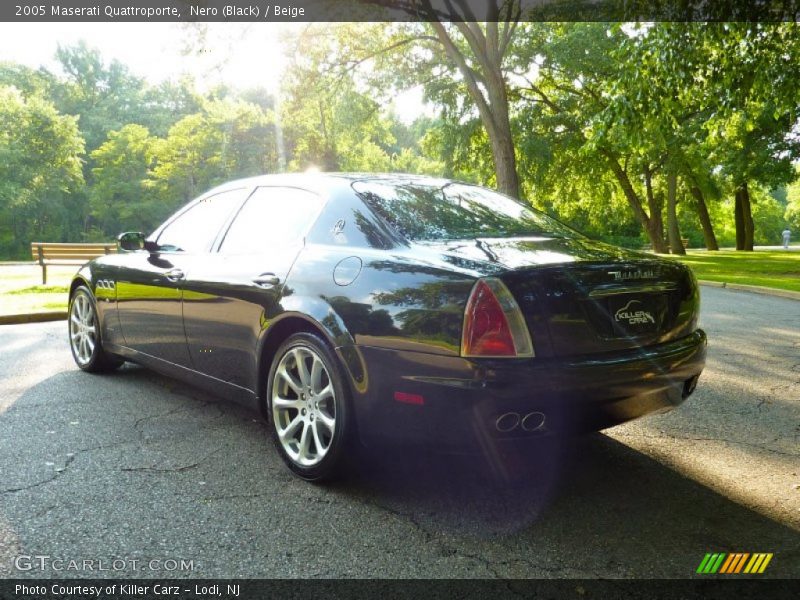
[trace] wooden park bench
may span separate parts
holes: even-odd
[[[32,257],[42,268],[42,284],[47,284],[47,265],[81,265],[94,258],[115,252],[117,248],[117,243],[53,243],[31,242]]]

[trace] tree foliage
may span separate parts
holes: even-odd
[[[280,170],[399,171],[440,175],[488,185],[521,197],[589,234],[617,243],[682,253],[681,237],[711,249],[730,243],[747,250],[755,243],[774,243],[783,226],[800,229],[800,197],[796,181],[800,144],[798,129],[800,30],[795,23],[667,23],[645,24],[519,22],[515,1],[486,3],[493,12],[489,22],[427,23],[358,23],[314,24],[286,39],[292,59],[278,91],[218,87],[201,92],[190,77],[152,85],[85,44],[58,48],[56,72],[3,62],[0,71],[0,253],[21,256],[32,237],[50,240],[108,239],[124,229],[150,229],[181,204],[222,181]],[[421,90],[428,109],[411,122],[402,122],[392,108],[397,98],[412,88]]]
[[[83,151],[83,140],[79,133],[75,117],[59,114],[52,103],[35,96],[26,98],[16,87],[0,86],[0,210],[5,226],[4,243],[18,251],[24,250],[24,245],[31,235],[51,227],[62,237],[66,233],[62,227],[66,221],[57,201],[83,184],[80,155]]]

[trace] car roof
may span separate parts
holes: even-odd
[[[399,173],[361,173],[327,172],[307,171],[309,172],[291,173],[266,174],[227,182],[210,190],[209,194],[218,193],[230,189],[246,186],[285,186],[300,187],[321,190],[329,188],[337,183],[350,183],[358,181],[370,181],[394,185],[411,184],[434,187],[440,187],[454,182],[451,180],[422,175]]]

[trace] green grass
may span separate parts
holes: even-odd
[[[68,286],[54,285],[40,285],[38,286],[29,286],[24,288],[8,290],[6,293],[10,295],[29,294],[67,294],[69,289]]]
[[[67,310],[67,294],[70,281],[78,267],[64,266],[52,266],[48,268],[48,285],[41,285],[41,267],[34,265],[0,265],[0,315],[27,314],[38,312]]]
[[[772,251],[739,252],[728,250],[713,252],[690,250],[686,256],[661,255],[676,259],[690,266],[698,279],[719,282],[760,286],[800,292],[800,252]]]

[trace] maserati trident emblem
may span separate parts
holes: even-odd
[[[609,271],[608,274],[612,276],[615,281],[637,280],[642,279],[652,279],[656,277],[655,271],[651,270],[644,271],[640,270],[634,271]]]
[[[618,310],[615,314],[615,322],[626,322],[630,325],[653,323],[655,323],[655,320],[650,312],[640,309],[639,310],[635,309],[635,305],[642,303],[638,300],[635,299],[630,301],[623,307]]]

